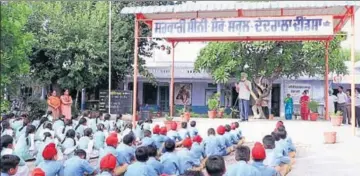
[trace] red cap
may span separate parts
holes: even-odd
[[[116,157],[114,155],[110,154],[109,154],[105,156],[101,159],[100,164],[100,169],[102,170],[107,169],[111,169],[111,170],[115,169],[117,161],[116,162]]]
[[[256,160],[264,160],[266,158],[266,154],[265,149],[261,143],[257,142],[256,142],[252,150],[252,158]]]
[[[45,176],[45,172],[40,168],[35,168],[32,173],[32,176]]]
[[[193,137],[193,141],[196,142],[201,143],[203,139],[202,139],[200,135],[197,135]]]
[[[153,134],[159,134],[160,133],[160,129],[159,125],[155,125],[153,129]]]
[[[231,123],[231,129],[234,130],[236,129],[236,127],[235,123]]]
[[[171,125],[171,130],[176,130],[177,128],[177,123],[176,122],[172,122]]]
[[[218,125],[217,132],[219,135],[223,135],[224,134],[226,130],[224,126],[220,125],[219,127]]]
[[[106,144],[109,146],[117,146],[118,142],[117,134],[115,133],[113,133],[109,135],[106,139]]]
[[[166,135],[167,133],[167,128],[165,127],[161,127],[160,130],[160,134],[162,135]]]
[[[45,145],[44,151],[43,149],[42,155],[45,160],[52,160],[54,156],[58,155],[57,154],[57,150],[55,144],[56,143],[49,143],[46,147]]]
[[[183,147],[190,148],[191,148],[192,144],[192,142],[191,138],[187,138],[185,139],[184,139],[182,143]]]

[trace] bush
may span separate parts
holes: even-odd
[[[26,111],[28,111],[28,113],[30,120],[33,120],[41,117],[46,113],[47,109],[47,104],[46,100],[41,100],[40,98],[36,97],[29,97],[26,102]]]
[[[212,98],[208,100],[208,107],[209,111],[216,110],[218,106],[218,100],[213,98]]]
[[[316,113],[318,112],[318,106],[319,106],[318,102],[317,102],[313,100],[309,102],[308,105],[311,112]]]

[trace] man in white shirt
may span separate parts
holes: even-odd
[[[239,83],[237,84],[236,85],[236,89],[239,94],[238,93],[239,102],[239,106],[240,118],[242,118],[242,121],[248,121],[249,108],[250,93],[252,89],[251,82],[247,80],[247,74],[245,73],[241,73],[241,79]]]
[[[341,86],[339,86],[338,91],[339,91],[337,95],[338,109],[338,110],[342,112],[343,118],[343,122],[341,123],[346,124],[347,116],[347,98],[348,98],[346,94],[345,93],[344,91],[343,93],[343,87]],[[350,124],[350,122],[347,123]]]

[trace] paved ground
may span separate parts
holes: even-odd
[[[322,121],[313,122],[309,121],[301,121],[295,120],[293,121],[284,121],[287,130],[298,150],[298,155],[296,159],[296,163],[289,175],[290,176],[350,176],[359,175],[360,171],[360,131],[357,130],[358,137],[352,135],[350,126],[332,127],[330,122]],[[242,131],[246,138],[246,142],[252,142],[261,141],[263,136],[271,133],[275,127],[276,121],[260,120],[250,120],[249,122],[245,122],[240,124]],[[197,126],[201,135],[206,135],[207,129],[211,127],[216,128],[218,125],[230,123],[236,120],[228,119],[193,119],[197,122]],[[337,131],[338,144],[324,144],[323,131]],[[162,123],[162,119],[156,119],[154,123]]]

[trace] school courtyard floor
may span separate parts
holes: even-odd
[[[294,120],[290,121],[284,121],[287,130],[297,148],[298,151],[296,159],[296,163],[288,176],[352,176],[360,174],[360,130],[357,128],[357,136],[353,136],[351,132],[351,127],[347,125],[339,127],[332,127],[331,123],[326,121],[307,121]],[[253,142],[261,141],[264,136],[271,133],[275,129],[276,120],[251,120],[248,122],[244,122],[240,123],[240,127],[246,139],[250,144],[252,148]],[[216,129],[217,126],[221,124],[228,124],[237,120],[233,119],[205,119],[193,118],[197,123],[197,127],[202,136],[206,136],[207,129],[211,127]],[[327,131],[337,131],[337,144],[324,144],[323,132]],[[154,123],[162,124],[163,118],[159,119],[155,119]],[[232,156],[229,157],[225,160],[233,160]]]

